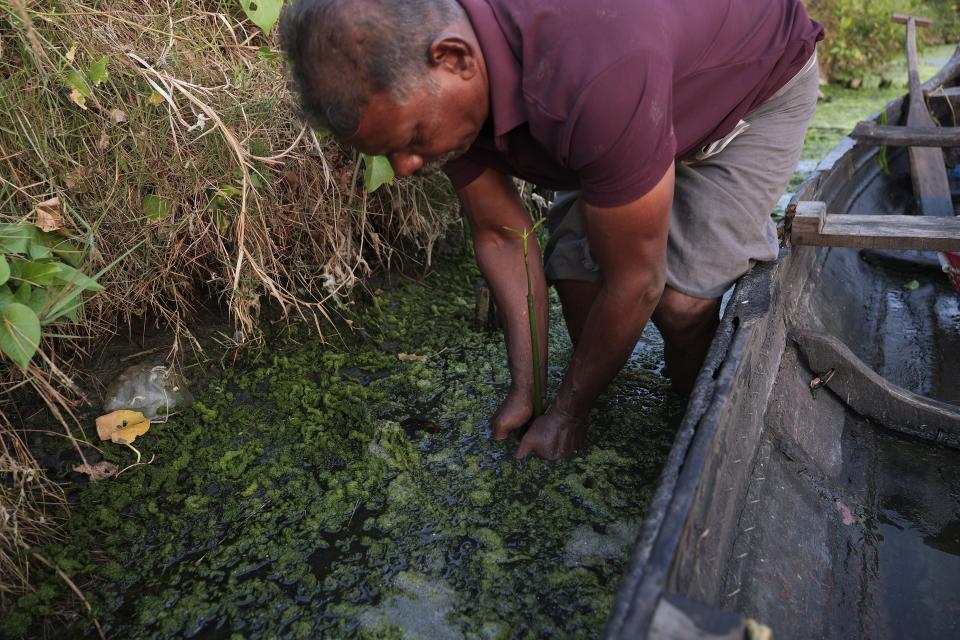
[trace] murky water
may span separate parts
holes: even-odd
[[[357,331],[328,345],[295,329],[263,350],[213,368],[196,405],[136,441],[150,464],[133,468],[118,479],[75,490],[64,542],[43,551],[81,584],[109,638],[371,637],[438,638],[595,637],[602,629],[612,598],[673,436],[672,422],[682,411],[660,375],[660,340],[651,329],[591,419],[587,445],[579,454],[558,463],[513,460],[516,442],[491,442],[488,421],[509,381],[501,335],[472,329],[474,270],[468,259],[450,263],[418,283],[403,279],[363,304],[344,309]],[[44,599],[26,598],[0,626],[9,634],[93,635],[88,617],[57,617],[70,595],[54,575],[37,575]],[[555,387],[570,350],[558,312],[553,314],[551,376]],[[132,462],[129,450],[107,443],[103,453],[122,466]]]
[[[957,452],[880,432],[861,435],[873,451],[859,451],[854,455],[863,456],[868,501],[864,506],[864,604],[870,603],[864,617],[871,624],[863,630],[871,630],[870,637],[901,638],[960,638],[960,463]]]

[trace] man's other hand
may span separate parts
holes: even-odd
[[[572,416],[565,414],[551,407],[546,414],[536,419],[523,438],[515,455],[516,459],[523,459],[531,453],[548,460],[555,460],[568,456],[583,445],[585,436],[581,420]]]

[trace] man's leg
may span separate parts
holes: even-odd
[[[687,295],[667,286],[652,317],[654,322],[664,339],[664,353],[667,369],[671,379],[673,389],[682,394],[688,394],[692,391],[696,378],[704,360],[719,322],[720,298],[704,299]]]
[[[566,279],[554,282],[561,303],[565,322],[569,335],[574,346],[578,344],[581,333],[592,305],[602,286],[602,281],[587,281]]]

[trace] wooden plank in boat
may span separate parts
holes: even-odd
[[[942,166],[943,162],[941,147],[960,147],[960,127],[914,126],[880,126],[868,120],[857,124],[850,136],[860,142],[867,144],[890,146],[905,146],[925,148],[931,148],[939,154],[938,161]]]
[[[953,447],[960,447],[960,406],[945,403],[913,393],[890,382],[872,370],[841,341],[827,334],[805,331],[794,334],[794,339],[805,356],[812,371],[817,373],[822,384],[827,386],[850,407],[862,415],[878,422],[889,428]]]
[[[954,216],[954,211],[946,172],[943,151],[938,147],[912,146],[908,149],[914,195],[920,206],[920,212],[926,216]],[[919,75],[919,66],[916,43],[916,27],[918,20],[911,16],[906,16],[906,42],[909,84],[909,105],[906,123],[908,127],[932,127],[936,126],[927,108],[923,93]],[[895,16],[895,20],[899,21],[904,16]]]
[[[826,214],[826,204],[819,202],[798,202],[790,227],[790,242],[794,245],[836,246],[860,248],[949,251],[960,251],[960,218],[951,217],[884,215]]]

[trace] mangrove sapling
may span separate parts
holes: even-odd
[[[520,238],[522,243],[522,249],[527,285],[527,306],[530,329],[530,338],[532,351],[534,384],[534,417],[542,416],[544,412],[543,399],[543,378],[540,357],[538,325],[533,293],[529,261],[529,239],[532,235],[536,243],[536,229],[542,224],[545,219],[541,218],[534,223],[531,228],[520,230],[504,227],[504,230]]]

